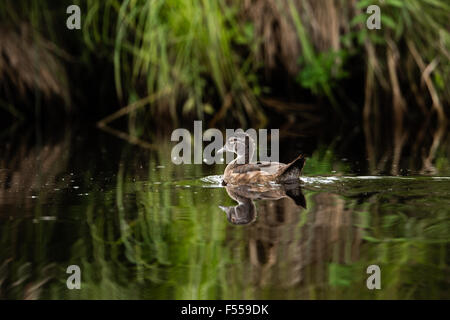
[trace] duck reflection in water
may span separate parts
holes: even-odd
[[[249,224],[255,221],[257,216],[257,212],[254,200],[278,200],[284,198],[289,198],[293,200],[298,207],[306,208],[306,200],[303,194],[299,183],[290,183],[277,186],[262,186],[252,185],[226,186],[226,189],[229,196],[239,204],[235,206],[219,206],[225,213],[229,222],[235,225],[242,225]]]

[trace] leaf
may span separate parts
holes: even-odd
[[[444,89],[445,85],[444,87],[444,82],[442,77],[439,71],[435,71],[434,76],[434,82],[439,89]]]
[[[367,18],[366,14],[358,14],[360,15],[356,15],[350,22],[350,26],[354,27],[355,26],[359,24],[364,24],[367,19]]]
[[[386,4],[390,6],[401,8],[404,8],[405,6],[405,2],[398,0],[386,0]]]
[[[373,4],[373,0],[362,0],[356,3],[356,7],[359,9],[362,9],[367,7]]]
[[[367,38],[367,29],[363,29],[362,31],[358,33],[358,43],[359,45],[363,45],[365,42]]]
[[[329,284],[332,286],[337,287],[341,286],[342,287],[346,287],[350,286],[352,281],[354,278],[354,268],[350,265],[342,265],[335,263],[330,263],[329,266]]]
[[[203,109],[205,113],[211,115],[212,113],[213,115],[215,111],[211,104],[207,103],[208,104],[204,104]]]
[[[182,111],[183,114],[187,114],[193,111],[195,104],[194,98],[193,97],[189,97],[191,98],[187,99],[183,106]]]
[[[390,28],[392,29],[396,29],[397,27],[397,23],[390,17],[385,14],[382,14],[381,16],[381,20],[382,26],[385,25]]]
[[[365,236],[364,235],[363,240],[370,242],[380,242],[380,240],[374,237],[370,236]]]

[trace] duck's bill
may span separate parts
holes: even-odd
[[[224,153],[226,152],[225,147],[223,147],[217,151],[217,154]]]

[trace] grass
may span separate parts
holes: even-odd
[[[0,77],[9,80],[13,87],[37,88],[47,95],[61,95],[67,103],[70,87],[58,81],[64,73],[64,66],[71,63],[66,51],[75,55],[71,58],[81,59],[83,68],[95,70],[94,57],[106,59],[113,71],[115,92],[120,103],[125,106],[142,99],[158,96],[156,100],[128,113],[130,130],[138,134],[137,126],[145,126],[151,119],[163,117],[175,124],[184,119],[209,119],[212,123],[225,122],[230,118],[244,126],[253,125],[264,126],[268,119],[259,98],[265,95],[278,95],[272,74],[278,72],[285,74],[290,84],[289,94],[301,93],[299,97],[310,97],[309,91],[316,101],[328,101],[338,114],[345,118],[345,112],[363,113],[366,121],[378,121],[381,112],[390,112],[397,123],[402,124],[401,119],[412,113],[435,114],[440,121],[447,119],[450,94],[448,86],[450,70],[450,35],[447,16],[450,6],[447,2],[436,0],[415,0],[404,2],[395,0],[377,1],[360,0],[353,6],[346,2],[330,1],[322,6],[311,0],[290,0],[284,3],[273,0],[250,2],[229,1],[225,3],[209,0],[196,1],[188,0],[149,1],[137,0],[76,1],[82,8],[82,31],[69,33],[57,26],[64,23],[64,2],[55,7],[48,2],[32,3],[22,0],[12,3],[1,4],[0,9],[4,37],[12,37],[21,24],[33,31],[36,50],[41,52],[40,69],[44,73],[35,83],[27,65],[33,64],[32,58],[18,53],[27,49],[10,40],[3,42],[16,48],[0,54]],[[368,15],[364,11],[371,4],[378,4],[381,9],[382,30],[369,30],[364,26]],[[22,56],[25,61],[12,71],[5,67],[16,56]],[[7,97],[2,103],[11,115],[18,116],[9,106],[15,97]],[[365,76],[364,86],[359,85]]]
[[[85,40],[92,50],[105,44],[112,44],[111,51],[114,63],[115,85],[119,99],[127,101],[134,92],[139,95],[146,94],[150,95],[169,90],[169,94],[155,103],[150,109],[153,114],[168,114],[174,122],[181,114],[201,119],[215,111],[211,104],[216,101],[222,101],[222,108],[230,108],[224,101],[233,101],[236,118],[245,124],[245,115],[251,114],[263,121],[264,117],[257,105],[255,95],[256,87],[252,86],[250,79],[255,76],[250,47],[253,36],[250,29],[238,23],[238,13],[234,5],[226,6],[215,1],[185,1],[181,0],[157,1],[118,1],[110,0],[102,3],[87,1],[89,12],[85,20],[84,27]],[[237,46],[246,47],[245,51],[236,51]],[[142,91],[135,89],[144,86]]]
[[[445,26],[448,21],[447,13],[450,9],[450,5],[444,1],[416,1],[401,2],[394,0],[390,0],[379,4],[382,12],[381,19],[383,30],[381,35],[364,29],[358,34],[359,42],[364,44],[367,53],[366,94],[365,113],[376,112],[375,94],[380,90],[390,92],[392,99],[392,107],[399,117],[412,109],[408,104],[411,100],[415,101],[425,116],[433,111],[442,122],[448,115],[447,111],[450,94],[448,86],[443,85],[449,81],[450,61],[450,32]],[[370,1],[359,1],[358,6],[362,10],[368,5]],[[353,19],[353,24],[360,24],[364,18],[359,15]],[[427,98],[423,99],[423,94]]]

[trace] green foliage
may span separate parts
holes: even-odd
[[[349,171],[349,166],[342,162],[337,159],[333,150],[333,146],[326,146],[322,145],[316,150],[314,152],[311,157],[307,158],[307,166],[305,166],[303,173],[306,175],[328,175],[334,171],[338,171],[344,173]]]
[[[142,83],[146,86],[145,95],[163,94],[156,106],[160,112],[169,113],[175,121],[178,117],[177,108],[181,103],[183,114],[194,114],[199,118],[214,112],[212,105],[216,106],[228,96],[232,97],[239,114],[250,114],[262,117],[254,94],[258,92],[258,84],[253,81],[255,71],[251,51],[237,53],[236,46],[243,46],[251,50],[254,41],[252,25],[238,23],[237,11],[234,3],[227,6],[216,1],[171,0],[167,1],[123,1],[109,0],[100,3],[96,1],[88,1],[88,14],[85,19],[84,32],[86,42],[94,51],[105,44],[111,44],[110,50],[114,59],[115,80],[118,96],[123,97],[132,88]]]
[[[300,57],[299,62],[302,68],[297,78],[302,87],[310,89],[315,94],[321,94],[321,88],[330,88],[325,90],[327,91],[335,88],[339,80],[349,76],[349,73],[343,69],[343,64],[347,56],[346,52],[342,50],[336,52],[332,51],[319,53],[315,59],[314,63],[307,63],[303,57]]]
[[[349,287],[352,282],[354,275],[357,271],[358,270],[353,270],[352,266],[350,265],[343,265],[335,263],[333,263],[333,262],[329,264],[329,273],[328,278],[329,276],[329,282],[330,286],[337,287],[341,286],[344,287]]]
[[[303,22],[292,0],[289,0],[289,6],[290,12],[294,22],[302,49],[302,56],[300,59],[301,66],[305,68],[300,73],[298,80],[301,85],[312,90],[316,94],[325,94],[331,101],[334,107],[337,107],[336,103],[329,80],[332,78],[332,69],[330,64],[334,55],[339,53],[316,54],[314,47],[308,36]],[[342,71],[337,73],[342,74]]]
[[[265,34],[250,23],[241,2],[236,0],[221,2],[209,0],[147,0],[64,1],[60,2],[19,0],[3,2],[0,6],[1,25],[12,30],[28,24],[35,33],[50,41],[51,53],[67,63],[80,60],[85,68],[95,70],[94,62],[100,57],[109,61],[114,72],[114,82],[117,95],[124,105],[141,98],[154,97],[138,115],[164,114],[175,123],[181,118],[203,118],[217,115],[223,119],[225,114],[244,125],[249,121],[261,125],[267,120],[258,101],[258,97],[269,91],[260,84],[265,81],[262,71],[264,53],[256,55]],[[448,105],[450,98],[450,58],[450,33],[448,29],[448,14],[450,7],[449,2],[436,0],[384,1],[361,0],[357,2],[355,11],[342,1],[333,6],[349,20],[342,22],[339,50],[325,49],[311,37],[311,30],[315,29],[313,17],[301,9],[308,0],[290,0],[286,2],[287,11],[277,18],[293,24],[301,50],[299,61],[300,71],[296,79],[300,87],[310,90],[315,96],[326,96],[337,111],[343,112],[342,102],[338,100],[343,78],[360,79],[360,68],[347,63],[351,57],[358,61],[366,61],[367,83],[378,83],[383,90],[392,92],[386,54],[388,49],[395,53],[396,61],[395,69],[405,95],[411,95],[411,87],[418,87],[429,95],[435,90],[434,104]],[[83,26],[81,32],[70,32],[70,38],[61,26],[65,24],[65,7],[74,3],[81,6]],[[368,15],[365,8],[374,4],[380,5],[382,30],[368,30],[365,25]],[[10,101],[0,101],[0,107],[18,119],[23,118]],[[141,117],[131,114],[131,128],[136,129],[134,121],[146,122],[149,117]],[[65,51],[69,48],[77,48],[75,56],[66,56]],[[432,85],[424,85],[422,75],[429,75]],[[73,83],[79,79],[67,79]],[[294,48],[298,44],[288,44]]]
[[[352,19],[351,23],[352,27],[360,26],[360,30],[352,34],[357,38],[359,45],[363,45],[367,42],[377,45],[378,49],[392,45],[392,40],[396,43],[407,42],[408,50],[399,51],[403,63],[408,55],[412,55],[421,72],[427,66],[435,60],[439,62],[439,67],[433,70],[433,83],[443,100],[448,102],[450,97],[450,88],[442,85],[450,81],[450,32],[448,28],[450,5],[447,1],[429,0],[419,0],[403,1],[393,0],[379,1],[361,0],[357,5],[363,12]],[[365,26],[365,22],[368,16],[365,11],[368,6],[373,4],[379,5],[381,10],[381,30],[368,30]],[[410,73],[409,67],[401,64],[400,68]],[[411,52],[411,45],[417,48],[417,53]],[[379,58],[380,65],[386,64],[383,58]]]

